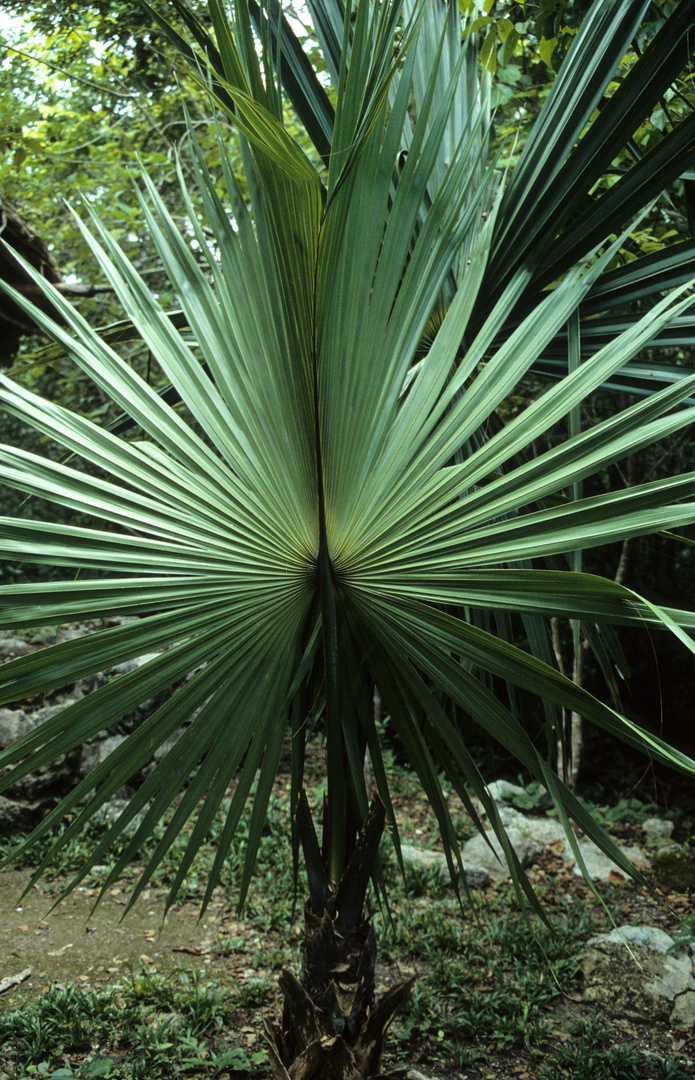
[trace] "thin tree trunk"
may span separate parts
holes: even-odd
[[[583,719],[580,713],[573,711],[568,714],[567,710],[562,709],[563,737],[558,746],[556,772],[573,792],[576,788],[583,745]],[[589,649],[588,641],[583,638],[573,658],[572,667],[572,681],[579,687],[583,687],[584,661]],[[566,667],[564,662],[560,620],[554,616],[551,620],[551,636],[553,649],[560,672],[566,675]],[[622,584],[626,575],[631,547],[631,539],[625,539],[622,544],[620,556],[614,579],[617,584]]]

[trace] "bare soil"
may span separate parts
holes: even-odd
[[[124,878],[109,889],[95,909],[98,890],[80,886],[54,907],[65,882],[43,880],[21,896],[31,877],[30,870],[5,870],[0,873],[0,981],[30,972],[22,981],[0,993],[0,1011],[13,1011],[54,985],[74,981],[85,987],[102,987],[144,967],[172,973],[182,967],[207,973],[221,984],[238,988],[279,971],[267,968],[268,956],[288,942],[277,934],[262,935],[236,914],[232,899],[218,890],[202,920],[196,904],[174,905],[163,922],[165,890],[154,888],[147,890],[126,917],[122,918],[133,881]],[[538,1080],[544,1057],[521,1046],[506,1048],[484,1039],[471,1043],[467,1063],[459,1068],[446,1063],[431,1040],[410,1048],[407,1058],[391,1056],[391,1064],[406,1064],[424,1076],[445,1080]],[[644,1080],[658,1080],[647,1064],[649,1053],[680,1060],[683,1075],[695,1078],[695,1040],[692,1032],[673,1031],[663,1024],[637,1024],[615,1016],[611,1023],[611,1045],[632,1046],[645,1055]],[[655,925],[672,932],[693,908],[690,895],[665,892],[655,880],[659,901],[630,883],[616,879],[610,886],[613,908],[619,896],[618,912],[625,922]],[[559,903],[592,904],[587,886],[563,866],[560,858],[548,850],[529,873],[536,886],[553,885],[543,896],[552,914],[554,896]],[[277,994],[273,1001],[232,1010],[221,1036],[225,1043],[251,1051],[263,1047],[262,1018],[279,1012],[280,1004]],[[591,1016],[592,1010],[579,993],[558,994],[545,1013],[556,1042],[569,1042],[571,1025]],[[427,810],[418,800],[401,800],[400,810],[408,831],[423,839],[433,827]],[[378,990],[413,974],[425,975],[422,961],[415,964],[382,965],[378,971]],[[246,950],[226,956],[219,954],[219,943],[234,937],[247,937]],[[636,830],[624,827],[625,839],[634,841]],[[496,886],[490,886],[489,899],[493,903]],[[230,1080],[227,1072],[219,1080]]]
[[[149,887],[126,916],[125,911],[134,880],[127,875],[107,889],[97,907],[100,889],[80,884],[58,904],[68,879],[44,877],[24,894],[33,873],[29,869],[0,871],[0,1013],[16,1010],[54,986],[74,982],[83,987],[101,989],[143,969],[174,975],[180,968],[204,973],[232,991],[228,1017],[222,1029],[209,1037],[216,1046],[236,1046],[248,1053],[263,1048],[263,1018],[278,1016],[282,1006],[276,989],[257,1006],[243,991],[264,979],[274,987],[290,946],[298,964],[299,918],[292,929],[264,933],[236,913],[234,897],[217,888],[203,917],[195,900],[172,906],[164,920],[166,889]],[[430,1080],[542,1080],[544,1054],[521,1045],[501,1046],[493,1038],[469,1040],[465,1065],[454,1066],[432,1038],[409,1043],[404,1061],[404,1042],[393,1038],[386,1065],[406,1065]],[[611,882],[601,888],[618,922],[658,926],[671,934],[692,911],[692,896],[667,890],[650,874],[654,896],[615,873]],[[629,1046],[645,1056],[643,1080],[663,1080],[648,1064],[650,1054],[678,1059],[682,1077],[695,1078],[695,1032],[670,1030],[666,1024],[637,1024],[620,1017],[611,1017],[608,1046]],[[531,881],[542,894],[547,913],[562,918],[570,905],[601,911],[583,880],[575,876],[551,845],[528,871]],[[436,847],[437,823],[414,782],[396,783],[394,803],[403,842]],[[571,1029],[578,1020],[590,1020],[594,1007],[583,1001],[579,981],[575,993],[559,992],[544,1012],[555,1044],[572,1043]],[[397,964],[380,964],[377,969],[377,993],[415,974],[422,981],[427,973],[427,959],[402,957]],[[642,843],[645,837],[637,826],[615,825],[612,834],[625,843]],[[500,910],[501,886],[491,885],[483,897],[482,914],[486,908]],[[318,779],[321,774],[320,754],[312,747],[308,771]],[[277,784],[278,797],[286,793],[288,777],[280,775]],[[405,901],[425,908],[431,901],[425,896]],[[460,919],[474,927],[474,914],[464,909]],[[244,944],[225,955],[225,944],[235,941]],[[227,1070],[213,1080],[232,1080]],[[493,984],[475,988],[493,991]]]
[[[123,915],[132,883],[124,881],[107,890],[99,905],[94,907],[99,890],[79,886],[56,906],[63,881],[40,882],[23,895],[32,875],[30,870],[12,870],[5,868],[0,874],[0,981],[30,971],[29,975],[0,995],[0,1012],[14,1011],[23,1000],[32,1001],[52,985],[77,981],[81,984],[99,986],[114,980],[142,963],[166,971],[180,966],[181,961],[199,957],[198,964],[211,964],[210,952],[223,903],[214,897],[202,921],[194,905],[174,905],[163,921],[166,891],[153,888],[145,891],[124,920]]]

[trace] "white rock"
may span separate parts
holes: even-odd
[[[445,856],[441,853],[426,849],[422,849],[410,844],[401,844],[401,852],[405,865],[420,869],[428,869],[434,866],[440,867],[447,873],[448,869]]]
[[[91,741],[83,747],[81,762],[82,771],[86,775],[99,765],[115,750],[125,741],[126,736],[120,735],[113,735],[101,740]]]
[[[499,803],[515,796],[522,796],[526,794],[524,788],[504,780],[499,780],[493,782],[485,788],[495,803]]]
[[[525,828],[530,836],[538,843],[544,846],[561,841],[565,846],[565,850],[571,850],[570,845],[561,822],[554,818],[546,817],[544,818],[525,818]]]
[[[594,880],[608,881],[611,872],[624,873],[621,869],[614,864],[593,842],[587,839],[582,839],[579,843],[580,851],[590,877]],[[638,865],[647,866],[648,862],[642,851],[636,846],[621,846],[621,850],[629,860]],[[574,863],[572,868],[575,876],[583,877],[582,871],[576,862],[574,854],[569,844],[567,844],[563,853],[563,858],[566,864]]]
[[[647,1022],[668,1018],[672,1026],[682,1028],[695,1024],[695,983],[692,960],[681,951],[670,952],[674,945],[673,939],[659,928],[627,925],[590,939],[581,963],[585,982],[585,1000],[605,1003],[616,1013]]]
[[[24,734],[32,729],[37,725],[29,722],[26,713],[20,709],[16,709],[0,708],[0,748],[3,749],[11,745]]]
[[[489,872],[485,867],[464,863],[464,873],[468,887],[472,889],[480,889],[487,888],[490,884],[491,878]]]
[[[0,642],[0,656],[4,659],[8,659],[16,657],[24,656],[33,651],[32,646],[22,639],[15,636],[5,636]]]
[[[58,643],[66,641],[76,640],[82,637],[88,636],[90,632],[89,629],[83,626],[66,626],[59,629],[54,639]],[[51,643],[49,639],[49,644]]]
[[[674,946],[674,940],[664,931],[659,928],[648,926],[633,926],[626,924],[605,934],[594,936],[587,942],[588,946],[622,944],[636,945],[643,946],[664,955]]]
[[[569,846],[563,827],[558,819],[547,817],[532,817],[505,805],[499,805],[498,810],[500,819],[507,830],[512,828],[543,846],[558,840],[565,842]]]
[[[436,866],[440,871],[444,881],[449,881],[449,868],[444,854],[427,849],[421,849],[409,844],[401,844],[401,850],[404,862],[408,866],[423,869],[428,869]],[[464,871],[469,888],[485,888],[490,882],[490,875],[484,867],[474,866],[464,862]]]
[[[695,993],[688,991],[678,995],[675,999],[669,1018],[671,1024],[674,1028],[683,1029],[692,1029],[695,1024]]]
[[[509,871],[502,847],[494,833],[487,831],[485,840],[481,835],[472,837],[463,845],[462,852],[464,864],[471,864],[484,868],[494,880],[501,880],[509,877]],[[527,833],[523,833],[514,827],[509,827],[506,831],[511,844],[522,866],[526,868],[542,851],[541,846]]]
[[[671,837],[674,827],[674,822],[670,820],[653,817],[644,820],[642,823],[642,830],[649,836],[654,836],[668,839]]]
[[[161,655],[161,651],[157,651],[148,653],[138,657],[123,662],[109,669],[110,672],[118,674],[127,674],[140,668],[150,661],[157,658]]]
[[[498,803],[497,806],[498,815],[505,827],[512,827],[516,828],[520,831],[529,834],[530,830],[530,822],[534,820],[511,806],[503,803]],[[489,822],[489,817],[484,814],[484,819]]]

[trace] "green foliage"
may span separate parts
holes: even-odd
[[[580,1080],[643,1080],[646,1076],[651,1080],[684,1080],[687,1074],[683,1065],[670,1056],[663,1058],[653,1054],[647,1054],[632,1046],[602,1046],[608,1032],[599,1019],[593,1018],[588,1021],[579,1020],[571,1029],[573,1038],[559,1046],[552,1064],[543,1066],[540,1075],[543,1080],[563,1080],[568,1076]]]
[[[598,811],[601,819],[608,823],[620,822],[634,824],[641,824],[648,817],[654,815],[656,808],[654,804],[650,804],[633,797],[619,799],[616,804]]]
[[[154,293],[126,234],[112,232],[121,180],[116,178],[103,216],[91,206],[79,232],[124,307],[127,337],[153,358],[172,392],[155,394],[145,377],[43,280],[68,329],[34,313],[42,328],[129,421],[118,432],[4,379],[0,399],[8,413],[87,462],[93,474],[10,446],[0,449],[0,477],[11,487],[95,518],[98,528],[5,519],[0,551],[42,566],[64,567],[61,581],[3,587],[3,627],[128,613],[140,619],[15,660],[2,670],[2,701],[42,692],[156,649],[152,660],[66,709],[0,755],[3,787],[105,728],[157,691],[178,683],[181,688],[47,817],[20,853],[77,810],[58,844],[68,844],[170,735],[185,730],[86,859],[76,881],[119,848],[106,882],[116,879],[169,818],[133,893],[134,900],[183,832],[186,850],[170,877],[170,901],[178,895],[234,781],[235,787],[207,876],[208,903],[248,804],[252,805],[238,891],[248,891],[286,734],[291,732],[293,806],[304,784],[306,738],[321,731],[327,746],[322,858],[329,881],[342,878],[369,805],[363,767],[367,751],[397,849],[398,832],[374,705],[374,689],[434,811],[453,871],[458,845],[440,778],[460,796],[475,826],[482,826],[469,794],[477,794],[511,860],[517,895],[534,901],[456,719],[462,714],[507,750],[551,797],[573,845],[572,819],[629,874],[635,868],[554,772],[563,709],[692,776],[695,762],[622,713],[617,684],[622,661],[613,626],[664,627],[693,653],[693,611],[661,608],[617,583],[580,572],[583,552],[623,538],[682,528],[695,521],[695,475],[688,471],[614,491],[584,492],[581,486],[644,447],[669,438],[692,423],[695,377],[689,367],[638,376],[630,365],[674,326],[685,339],[693,327],[691,247],[620,266],[636,217],[692,163],[694,115],[690,112],[612,183],[610,165],[630,144],[636,123],[689,64],[690,21],[679,7],[613,92],[612,81],[642,23],[646,4],[592,4],[511,172],[489,150],[489,79],[454,4],[360,3],[349,23],[332,4],[315,4],[316,31],[333,86],[330,98],[288,29],[278,72],[274,22],[239,0],[229,18],[212,2],[209,28],[176,3],[197,51],[165,20],[151,13],[187,65],[192,86],[210,88],[216,123],[199,126],[193,107],[182,159],[166,177],[140,176],[136,239],[147,233],[171,284]],[[558,672],[550,645],[548,618],[580,624],[612,695],[607,705]],[[585,431],[577,421],[583,403],[616,381],[639,386],[639,394]],[[310,157],[286,120],[285,90],[315,149]],[[239,128],[241,152],[227,145],[227,123]],[[166,190],[175,172],[182,215]],[[529,737],[530,700],[541,738]],[[562,423],[568,437],[547,439]],[[526,407],[520,388],[536,388]]]
[[[73,45],[85,44],[85,30],[99,45],[101,50],[117,56],[122,66],[124,80],[135,88],[155,95],[172,84],[171,57],[167,54],[164,40],[138,0],[118,0],[117,4],[100,0],[87,4],[49,0],[32,0],[28,3],[15,0],[1,0],[0,9],[31,23],[33,34],[45,37],[49,49],[56,39],[69,39],[73,34]]]
[[[579,989],[578,960],[588,938],[604,924],[602,907],[574,891],[564,897],[556,892],[552,929],[533,917],[523,918],[512,888],[506,884],[476,899],[464,914],[451,889],[435,888],[422,897],[413,893],[412,882],[403,880],[393,858],[386,855],[384,871],[389,888],[390,910],[383,907],[374,915],[382,957],[391,969],[419,973],[412,1000],[392,1027],[392,1048],[407,1059],[416,1051],[427,1056],[428,1072],[490,1060],[490,1053],[528,1053],[542,1080],[585,1075],[588,1080],[620,1080],[619,1066],[633,1069],[637,1051],[624,1046],[624,1031],[599,1014],[579,1019],[568,1029],[558,1019],[555,1005],[572,1003]],[[8,1061],[2,1064],[12,1080],[65,1068],[63,1051],[72,1055],[72,1080],[99,1074],[113,1052],[112,1080],[131,1080],[132,1075],[167,1080],[174,1075],[216,1078],[221,1069],[244,1076],[263,1075],[261,1052],[227,1044],[243,1027],[256,1027],[271,995],[271,975],[293,959],[284,950],[290,919],[292,868],[283,834],[262,847],[247,906],[243,931],[228,937],[223,928],[212,952],[213,979],[185,969],[174,975],[140,965],[109,989],[53,988],[45,996],[0,1019],[0,1034]],[[649,1080],[680,1080],[686,1071],[674,1058],[641,1057]],[[215,967],[229,955],[241,966],[271,969],[238,984]],[[286,815],[287,796],[271,804],[269,842]],[[279,907],[284,911],[284,925],[269,933],[265,913]],[[409,791],[414,777],[399,770],[390,775],[399,792]],[[84,859],[86,851],[72,848],[73,863],[63,866],[67,873]],[[623,888],[615,896],[615,915],[627,900]],[[681,943],[688,944],[693,934],[684,924]],[[63,1041],[73,1031],[82,1042],[79,1049],[77,1041]],[[184,837],[178,837],[176,848],[183,853]],[[196,897],[198,902],[205,886],[201,879]],[[232,876],[224,877],[224,887],[231,888]],[[586,1005],[575,1006],[582,1015]]]
[[[293,889],[287,885],[291,877],[291,856],[286,804],[273,798],[270,802],[263,836],[259,846],[253,881],[246,908],[247,921],[265,931],[276,930],[286,934],[294,906]],[[68,840],[62,843],[76,817],[70,813],[34,847],[15,863],[19,866],[34,866],[37,860],[50,859],[50,874],[55,877],[78,873],[109,834],[110,820],[103,814],[95,815],[83,831],[72,831]],[[213,822],[195,864],[189,868],[179,884],[175,899],[179,904],[197,898],[205,887],[224,830],[224,815],[230,807],[227,799]],[[230,891],[236,887],[242,875],[250,827],[250,811],[243,815],[225,858],[220,879],[221,886]],[[152,882],[155,886],[168,887],[176,880],[191,835],[188,827],[181,832],[158,866]],[[173,815],[170,813],[138,849],[136,858],[141,861],[150,859],[165,835]],[[111,868],[111,863],[94,866],[87,879],[90,887],[101,887],[108,879]],[[0,860],[8,860],[20,838],[15,836],[0,838]],[[134,831],[130,829],[111,850],[111,860],[118,858],[126,848]],[[226,942],[219,952],[233,951],[233,944]],[[246,943],[239,941],[236,948],[246,952]]]
[[[90,202],[101,201],[108,191],[108,216],[124,247],[156,288],[164,285],[138,211],[128,170],[137,164],[136,154],[148,161],[166,195],[178,191],[173,156],[185,128],[181,95],[173,84],[155,99],[133,88],[122,53],[97,47],[86,24],[58,31],[44,40],[30,34],[27,41],[18,31],[5,30],[4,87],[0,109],[3,129],[10,133],[0,165],[0,181],[5,197],[20,208],[36,231],[48,242],[62,271],[83,281],[103,283],[102,276],[64,203],[81,195]],[[105,322],[121,314],[111,296],[97,304],[95,318]],[[179,195],[171,208],[181,215],[183,208]]]
[[[2,29],[3,75],[0,102],[0,190],[48,246],[66,280],[104,287],[103,272],[76,224],[72,211],[82,199],[91,205],[102,204],[111,230],[132,262],[168,307],[176,301],[142,217],[132,176],[144,162],[183,233],[193,236],[175,162],[183,150],[184,169],[190,189],[195,181],[187,160],[187,112],[213,166],[218,156],[215,141],[206,137],[211,107],[138,1],[120,4],[0,4],[16,17]],[[93,418],[98,423],[108,423],[117,413],[110,399],[59,351],[44,349],[36,338],[27,340],[11,368],[12,377],[30,389]],[[122,319],[122,306],[109,288],[93,298],[73,301],[93,324],[102,326]],[[161,371],[149,352],[131,341],[121,348],[122,355],[151,385],[162,386]],[[41,517],[44,508],[31,501],[21,509],[23,516]],[[15,442],[14,424],[4,417],[2,439]],[[231,128],[226,128],[229,153],[239,154]],[[33,436],[23,429],[22,444],[34,450]],[[0,366],[6,366],[9,358],[0,356]]]
[[[430,908],[419,911],[424,924],[419,930],[417,918],[407,918],[398,935],[400,947],[415,956],[426,957],[430,966],[427,976],[420,979],[399,1023],[399,1038],[405,1041],[428,1039],[450,1047],[461,1039],[468,1043],[487,1038],[494,1040],[498,1047],[523,1045],[532,1050],[548,1043],[550,1026],[544,1011],[550,1001],[572,989],[579,969],[572,953],[591,927],[591,917],[581,909],[567,912],[567,920],[542,928],[514,913],[499,914],[459,939],[456,934],[454,911],[446,924],[448,933],[427,932],[426,924],[442,918],[441,910],[434,918]],[[387,951],[394,941],[386,922],[381,933]]]
[[[174,1074],[215,1076],[223,1068],[254,1075],[265,1056],[255,1052],[248,1054],[238,1048],[226,1048],[214,1037],[232,1008],[246,1008],[252,999],[231,995],[196,972],[181,971],[177,978],[143,968],[107,990],[86,990],[73,985],[51,988],[35,1003],[0,1018],[0,1039],[7,1056],[2,1060],[12,1078],[49,1075],[71,1080],[88,1080],[105,1075],[114,1080],[143,1075],[163,1080]],[[66,1055],[83,1060],[75,1069],[57,1063],[67,1060]],[[92,1049],[99,1046],[115,1050],[114,1056]],[[120,1066],[116,1061],[125,1056],[127,1064]]]

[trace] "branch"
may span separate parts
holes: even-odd
[[[62,295],[76,297],[92,297],[99,294],[116,291],[111,285],[102,284],[70,283],[62,282],[53,283],[53,287]],[[45,297],[45,293],[37,284],[30,284],[14,285],[15,290],[30,299],[34,297]]]

